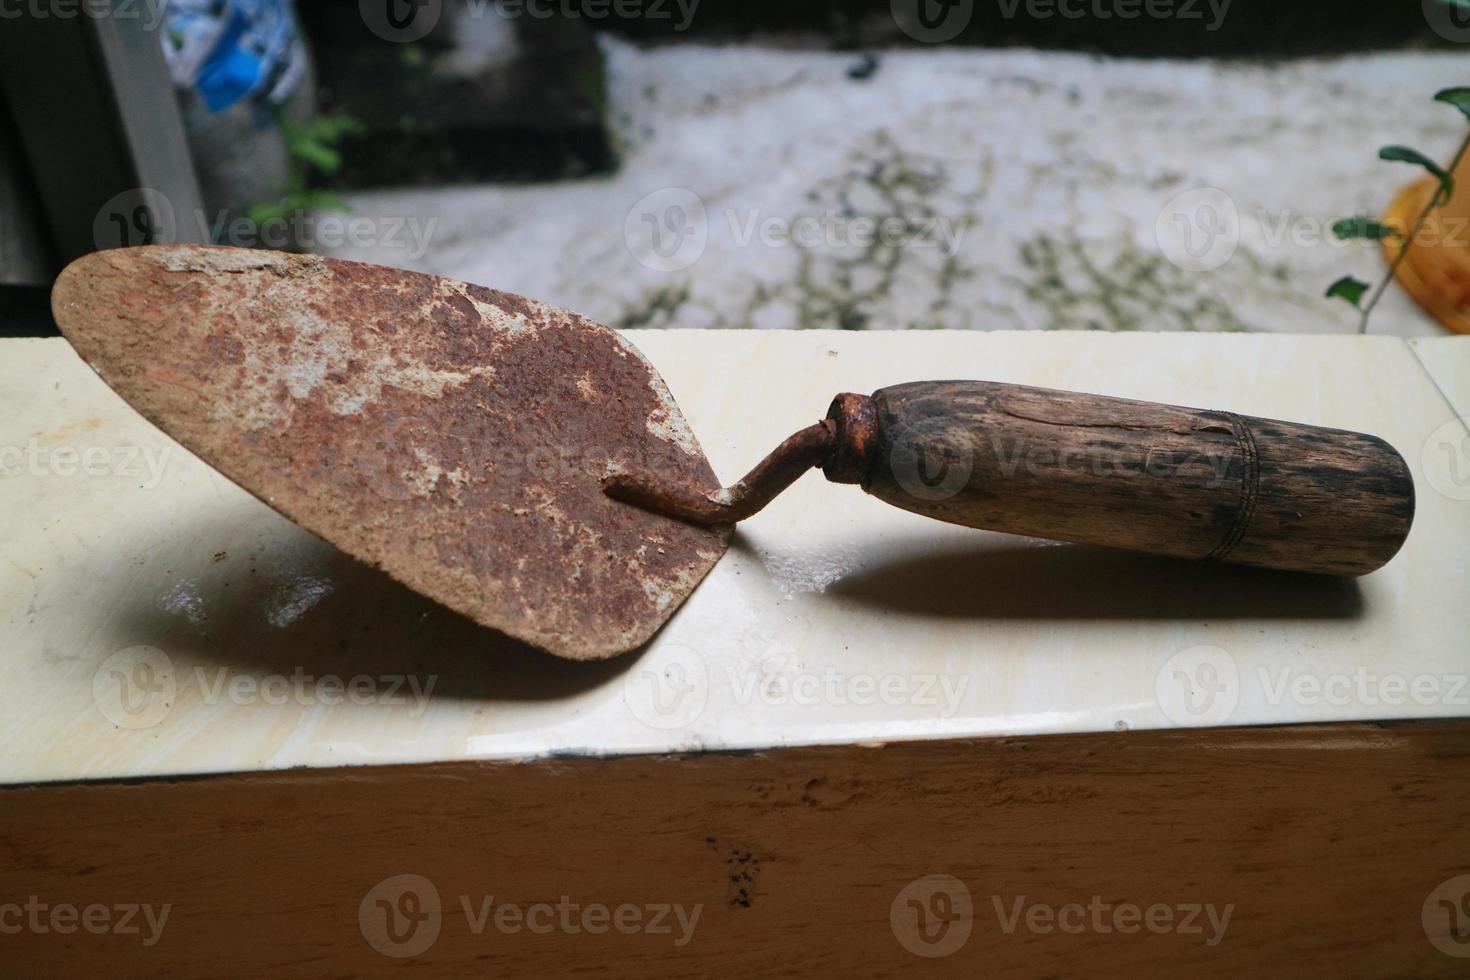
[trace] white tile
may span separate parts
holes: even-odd
[[[1050,545],[925,521],[810,474],[740,530],[732,550],[647,650],[603,665],[557,661],[473,626],[347,560],[215,474],[128,409],[58,340],[0,341],[0,464],[0,745],[0,781],[19,781],[591,752],[608,753],[1201,724],[1253,724],[1470,714],[1470,605],[1464,601],[1470,533],[1470,489],[1434,439],[1456,415],[1399,338],[1167,334],[740,332],[646,331],[633,337],[666,378],[721,476],[731,480],[788,433],[823,414],[831,394],[926,378],[974,377],[1125,395],[1364,430],[1383,436],[1409,459],[1419,492],[1415,527],[1401,554],[1380,571],[1357,581],[1319,580]],[[1176,671],[1221,689],[1207,710],[1192,715],[1179,706]],[[119,693],[169,688],[173,696],[120,711]],[[325,676],[360,685],[338,697],[320,683]]]

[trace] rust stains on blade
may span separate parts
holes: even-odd
[[[74,262],[56,282],[52,307],[65,335],[100,376],[138,410],[231,479],[302,526],[450,608],[563,657],[594,660],[631,650],[650,638],[724,553],[730,529],[696,527],[611,500],[599,485],[610,464],[630,465],[714,489],[715,477],[665,385],[638,351],[610,329],[572,313],[478,285],[360,263],[230,248],[171,246],[105,251]]]

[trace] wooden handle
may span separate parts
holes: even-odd
[[[1413,481],[1403,458],[1380,438],[1359,433],[1111,397],[976,381],[942,381],[905,384],[879,390],[870,397],[839,395],[832,411],[841,444],[850,448],[825,469],[830,480],[860,483],[866,491],[897,507],[952,523],[1049,539],[1117,547],[1157,554],[1328,574],[1361,575],[1380,567],[1396,553],[1411,527],[1414,505]]]

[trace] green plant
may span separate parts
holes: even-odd
[[[1410,163],[1421,167],[1438,180],[1439,188],[1424,206],[1407,231],[1380,223],[1362,215],[1339,220],[1332,225],[1332,233],[1341,240],[1357,239],[1373,241],[1396,240],[1399,248],[1389,267],[1375,286],[1349,275],[1340,277],[1329,286],[1324,295],[1343,299],[1360,311],[1359,332],[1365,334],[1370,316],[1432,211],[1448,202],[1454,193],[1453,173],[1470,147],[1470,133],[1466,134],[1448,167],[1442,167],[1423,153],[1406,146],[1392,145],[1380,148],[1378,155],[1381,160]],[[1443,89],[1435,94],[1434,100],[1453,106],[1470,119],[1470,86]]]
[[[339,144],[345,139],[365,134],[366,129],[360,122],[346,115],[319,115],[303,122],[297,122],[281,116],[279,122],[290,163],[290,174],[281,197],[274,201],[257,203],[248,209],[248,218],[258,226],[274,219],[288,219],[292,214],[310,210],[348,210],[345,204],[335,192],[310,187],[313,172],[329,175],[338,171],[343,163]]]

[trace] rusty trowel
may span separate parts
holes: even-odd
[[[225,247],[165,246],[102,251],[72,263],[55,283],[52,308],[64,334],[100,376],[139,411],[228,477],[300,525],[448,607],[562,657],[596,660],[633,649],[652,636],[723,555],[733,527],[812,467],[904,509],[956,524],[1183,557],[1338,575],[1362,575],[1390,559],[1408,535],[1414,486],[1402,458],[1382,440],[1360,433],[1138,401],[977,381],[917,382],[834,399],[826,418],[796,433],[738,483],[722,489],[664,383],[632,344],[608,328],[567,311],[482,286],[353,262]]]
[[[610,462],[633,463],[679,481],[714,487],[714,474],[662,380],[632,344],[602,325],[522,297],[447,279],[347,261],[226,247],[160,246],[102,251],[72,262],[56,281],[51,304],[61,331],[96,372],[133,407],[219,471],[302,527],[444,605],[562,657],[596,660],[635,648],[655,632],[724,553],[730,533],[663,517],[606,497],[599,484]]]

